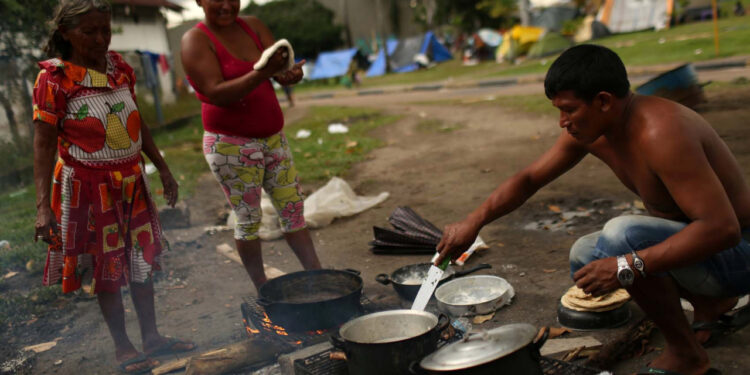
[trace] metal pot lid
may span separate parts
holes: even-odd
[[[431,371],[448,371],[464,369],[481,365],[495,360],[515,352],[529,344],[537,334],[537,330],[532,325],[524,323],[518,323],[503,326],[486,331],[471,334],[459,341],[445,346],[422,359],[420,365],[423,369]]]

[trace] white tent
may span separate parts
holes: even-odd
[[[668,27],[670,17],[672,9],[673,0],[606,0],[605,4],[600,9],[597,15],[597,20],[606,26],[612,33],[620,33],[651,29],[659,30]]]

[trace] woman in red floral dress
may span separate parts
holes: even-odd
[[[141,118],[136,104],[134,71],[118,53],[108,50],[111,37],[109,4],[102,0],[62,0],[53,21],[54,30],[44,51],[52,58],[39,63],[41,69],[34,87],[34,174],[37,196],[36,239],[50,243],[43,281],[45,285],[61,283],[63,292],[68,293],[80,289],[85,279],[91,278],[91,292],[96,294],[103,315],[115,343],[115,355],[121,369],[128,373],[144,372],[159,364],[152,356],[195,349],[194,343],[161,336],[156,328],[152,272],[160,269],[159,256],[165,243],[144,173],[142,151],[150,159],[159,171],[167,203],[173,207],[178,197],[178,186]],[[127,336],[120,287],[129,284],[140,325],[144,353],[137,351]]]

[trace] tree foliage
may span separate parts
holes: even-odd
[[[430,20],[419,18],[430,12],[425,11],[432,3],[436,3],[434,18],[431,23],[435,25],[451,25],[462,31],[471,33],[482,27],[497,28],[507,26],[513,23],[513,18],[516,12],[516,0],[418,0],[415,7],[415,13],[419,21],[428,24]]]
[[[256,16],[267,25],[277,39],[286,38],[294,48],[296,56],[309,58],[314,57],[321,51],[335,50],[343,45],[342,37],[343,27],[334,23],[334,13],[314,0],[277,0],[260,5],[253,2],[243,9],[242,13]]]
[[[30,146],[30,136],[23,137],[19,128],[19,123],[23,124],[28,127],[27,134],[31,135],[31,94],[29,86],[33,81],[38,70],[36,62],[43,59],[42,47],[47,38],[48,32],[46,24],[57,2],[56,0],[0,0],[0,48],[0,95],[0,104],[5,111],[7,120],[10,128],[12,141],[19,148],[25,148]]]

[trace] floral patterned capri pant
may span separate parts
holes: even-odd
[[[267,138],[246,138],[208,132],[204,132],[203,143],[204,154],[212,172],[220,184],[237,218],[234,238],[242,240],[257,240],[262,217],[261,204],[262,188],[268,193],[279,216],[282,231],[289,233],[304,229],[306,225],[303,214],[303,197],[286,137],[280,132]]]

